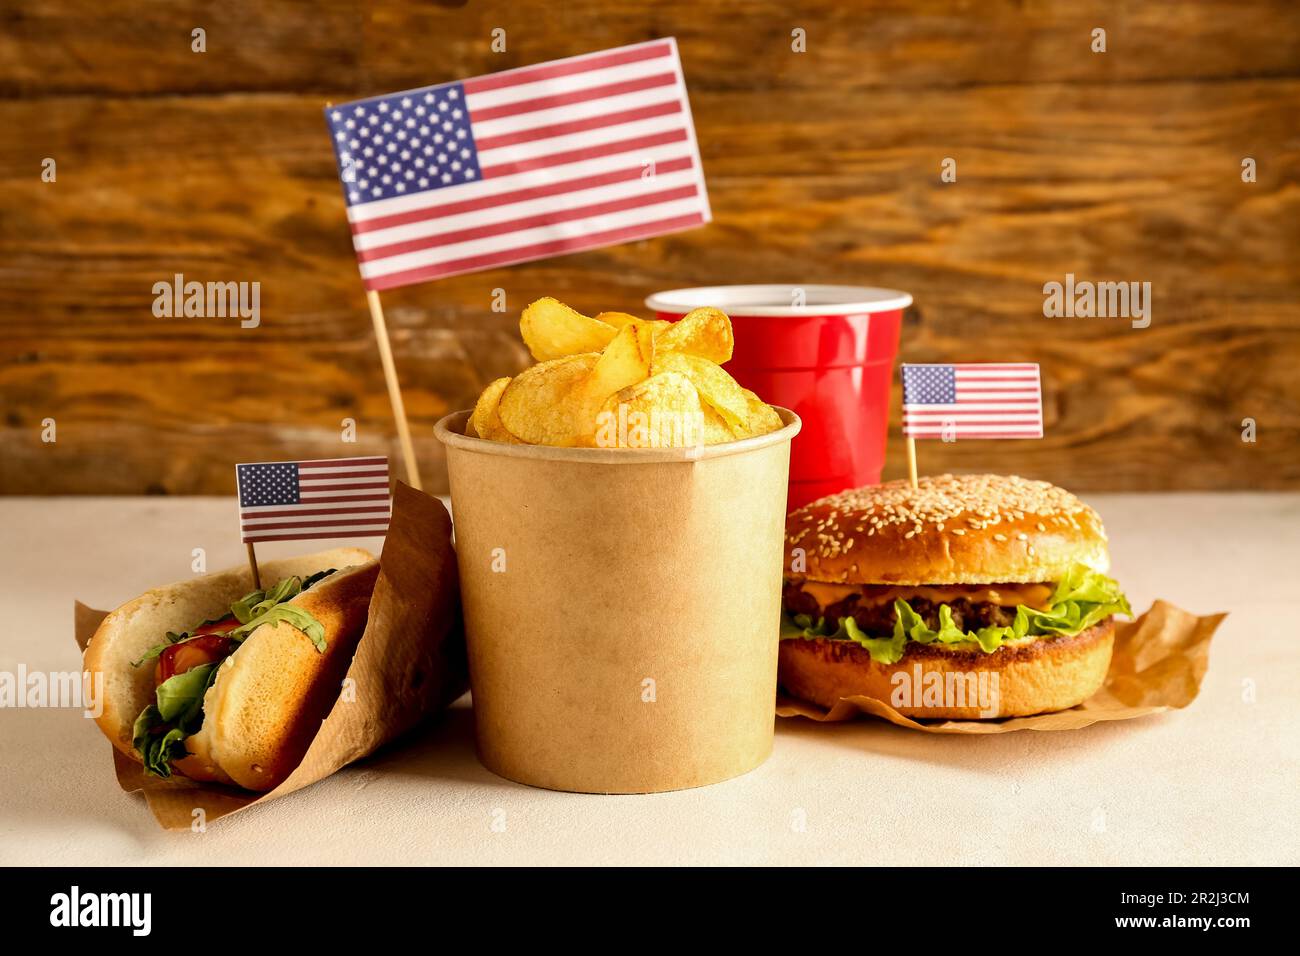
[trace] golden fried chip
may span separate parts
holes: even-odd
[[[607,346],[617,332],[615,327],[586,316],[550,297],[535,301],[523,310],[520,321],[521,334],[533,357],[540,362],[556,359],[561,357],[599,351]]]
[[[508,431],[526,443],[565,446],[585,444],[593,426],[591,413],[582,393],[582,388],[600,356],[596,352],[564,357],[540,363],[519,374],[506,386],[499,403],[499,419]]]
[[[727,372],[710,360],[682,352],[657,352],[651,367],[651,374],[666,372],[676,372],[688,378],[696,388],[701,399],[721,415],[729,427],[733,428],[743,423],[749,414],[749,405],[743,389]]]
[[[672,323],[665,320],[645,320],[625,312],[610,311],[600,313],[595,317],[597,321],[603,322],[617,328],[621,328],[635,322],[643,323],[651,327],[657,334],[671,327]]]
[[[520,443],[520,440],[506,429],[499,416],[499,405],[501,396],[511,380],[508,376],[492,381],[482,392],[470,417],[465,434],[475,437],[510,443]]]
[[[655,349],[653,331],[646,323],[636,322],[624,326],[601,354],[584,385],[584,397],[593,416],[610,396],[624,388],[644,380],[649,376]]]
[[[778,430],[785,425],[777,412],[769,405],[764,402],[753,392],[747,389],[742,389],[748,403],[748,411],[745,421],[734,429],[738,438],[752,437]]]
[[[740,387],[719,365],[733,357],[733,333],[729,317],[715,308],[695,309],[677,323],[642,319],[621,311],[606,311],[592,319],[549,297],[531,303],[521,315],[520,328],[525,342],[539,364],[512,379],[498,379],[484,389],[466,427],[466,434],[501,441],[559,446],[636,447],[682,447],[728,442],[782,428],[779,416],[752,393]]]
[[[704,444],[711,445],[724,443],[736,440],[738,436],[734,430],[714,408],[706,402],[702,402],[704,426]]]
[[[657,347],[662,351],[677,351],[699,356],[720,365],[732,358],[734,342],[731,323],[726,314],[715,308],[706,307],[694,310],[659,334],[656,341]]]
[[[630,448],[687,447],[703,443],[705,428],[703,410],[695,387],[682,374],[666,372],[629,386],[608,398],[598,414],[594,443],[597,447]]]
[[[600,321],[615,327],[620,328],[632,322],[643,321],[630,313],[618,311],[605,311],[600,313],[595,317],[596,321]]]
[[[488,424],[491,418],[495,417],[501,394],[510,381],[510,377],[502,377],[491,382],[482,391],[468,420],[473,432],[467,432],[484,438],[489,430]]]

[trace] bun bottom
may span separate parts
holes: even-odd
[[[873,661],[866,649],[851,640],[789,639],[780,641],[778,681],[788,694],[829,709],[843,697],[868,696],[888,703],[906,717],[946,719],[988,719],[1029,715],[1067,709],[1084,701],[1099,689],[1109,668],[1114,639],[1113,618],[1108,618],[1072,637],[1044,638],[1000,648],[991,654],[967,646],[958,650],[939,644],[909,643],[902,659],[890,666]]]

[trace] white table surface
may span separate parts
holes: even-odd
[[[549,792],[510,783],[484,770],[475,758],[468,697],[426,730],[304,791],[213,823],[204,833],[161,831],[138,795],[123,794],[114,779],[109,746],[91,722],[72,709],[0,709],[0,864],[127,865],[228,864],[770,864],[1300,864],[1297,812],[1300,777],[1300,632],[1294,617],[1300,605],[1300,494],[1088,495],[1106,519],[1115,570],[1137,609],[1161,596],[1197,613],[1232,612],[1213,642],[1209,671],[1198,699],[1187,710],[1068,732],[967,737],[917,734],[876,720],[824,726],[798,719],[779,721],[774,752],[766,765],[736,780],[697,790],[646,796],[594,796]],[[80,670],[72,633],[72,601],[110,609],[151,586],[190,576],[191,549],[203,546],[212,570],[243,561],[230,499],[139,498],[0,499],[0,594],[3,598],[0,669]],[[266,557],[302,550],[290,543],[263,547]]]

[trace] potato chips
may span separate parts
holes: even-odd
[[[522,313],[519,329],[537,364],[515,377],[493,380],[481,394],[465,429],[469,436],[504,442],[579,447],[656,448],[717,444],[765,434],[784,427],[778,414],[719,367],[733,356],[733,334],[729,318],[717,308],[698,308],[675,323],[643,320],[624,312],[606,311],[592,319],[549,297],[530,304]]]

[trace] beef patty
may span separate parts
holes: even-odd
[[[823,616],[833,628],[844,617],[852,617],[863,632],[873,636],[888,636],[892,634],[897,616],[892,602],[862,604],[862,593],[853,593],[836,602],[823,606],[796,581],[785,581],[783,588],[783,605],[791,615],[806,614],[815,621]],[[935,602],[919,596],[906,601],[931,629],[939,629],[939,608],[946,603],[950,609],[954,625],[961,630],[970,631],[989,626],[1008,626],[1014,621],[1016,608],[961,598],[946,602]]]

